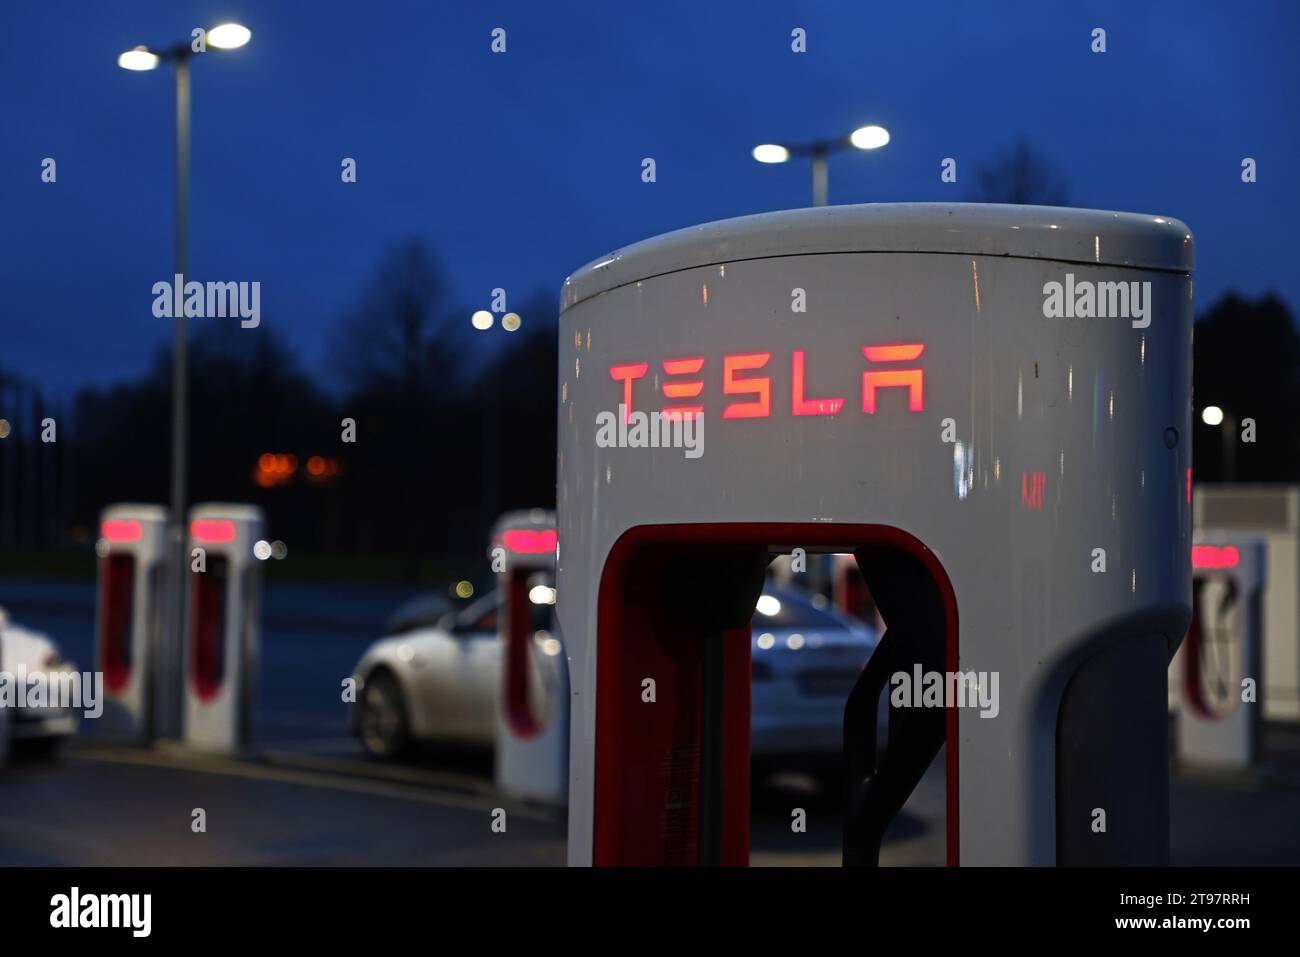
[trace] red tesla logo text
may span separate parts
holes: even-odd
[[[861,410],[866,414],[876,413],[878,395],[881,390],[894,388],[906,390],[908,411],[918,412],[924,409],[924,371],[918,367],[901,367],[919,359],[925,348],[924,344],[909,343],[862,347],[863,354],[872,367],[861,373]],[[771,377],[759,373],[768,366],[772,356],[769,351],[723,355],[721,378],[723,395],[737,397],[724,406],[721,417],[726,419],[771,417],[772,395]],[[809,374],[805,351],[794,351],[791,355],[791,380],[790,409],[793,416],[835,416],[847,402],[844,396],[810,397],[807,382]],[[663,360],[662,394],[669,400],[698,400],[706,382],[701,375],[705,362],[703,355]],[[620,383],[625,420],[633,413],[634,383],[648,374],[649,362],[616,364],[610,367],[610,377]],[[695,418],[703,412],[703,406],[697,403],[681,404],[674,403],[663,406],[662,415],[671,418]]]

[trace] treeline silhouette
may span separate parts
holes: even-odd
[[[556,456],[557,297],[545,292],[508,305],[523,318],[519,332],[473,329],[466,309],[451,308],[435,257],[419,241],[409,241],[389,250],[354,304],[324,333],[328,359],[325,375],[309,373],[292,342],[276,331],[273,316],[252,334],[233,323],[192,324],[189,501],[252,501],[267,510],[270,537],[285,541],[292,559],[282,571],[304,568],[304,557],[345,578],[395,574],[407,579],[482,567],[490,525],[501,512],[517,508],[554,508]],[[82,390],[71,405],[48,404],[32,386],[0,372],[0,411],[15,425],[0,443],[0,546],[44,549],[93,546],[100,509],[116,501],[169,501],[171,356],[163,347],[149,373],[137,382]],[[1235,447],[1235,482],[1300,482],[1300,335],[1282,300],[1270,295],[1252,301],[1230,294],[1212,306],[1196,324],[1194,342],[1194,472],[1197,482],[1224,480],[1222,432],[1199,419],[1203,405],[1219,404],[1237,420],[1255,419],[1256,441]],[[58,421],[57,443],[41,443],[38,423],[48,415]],[[344,442],[344,419],[355,422],[355,442]]]
[[[364,573],[367,559],[413,580],[422,564],[482,560],[491,523],[502,510],[554,507],[558,293],[508,303],[523,319],[519,331],[473,329],[468,311],[449,307],[437,261],[421,242],[403,242],[386,254],[359,299],[328,334],[328,373],[312,375],[298,358],[295,344],[276,331],[273,316],[253,333],[233,323],[192,322],[189,501],[252,501],[267,510],[269,536],[286,542],[291,557],[335,555],[340,574]],[[50,517],[29,529],[0,520],[0,544],[36,547],[93,545],[100,509],[112,502],[168,502],[170,497],[171,353],[165,346],[141,381],[80,391],[69,416],[59,421],[58,442],[47,446],[30,427],[0,446],[0,481],[9,467],[32,479],[16,483],[16,514],[39,508]],[[52,484],[67,490],[34,498],[23,488],[48,489]],[[344,419],[352,422],[355,441],[345,441]]]

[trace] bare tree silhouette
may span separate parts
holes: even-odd
[[[998,154],[992,161],[977,167],[975,174],[977,188],[975,200],[993,203],[1059,206],[1068,206],[1067,193],[1064,177],[1042,156],[1034,151],[1025,138],[1021,138],[1011,147]]]
[[[445,287],[437,260],[421,240],[411,239],[391,248],[381,260],[356,305],[341,320],[331,344],[331,363],[344,382],[354,389],[395,388],[409,394],[441,380],[452,360],[441,346],[439,332],[446,320]]]

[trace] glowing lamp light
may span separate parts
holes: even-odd
[[[120,68],[133,71],[147,71],[155,69],[161,60],[156,54],[151,52],[144,46],[138,46],[119,55],[117,63]]]
[[[529,590],[529,599],[532,604],[542,605],[545,604],[555,604],[556,598],[556,589],[545,585],[536,585]]]
[[[864,150],[876,149],[887,145],[890,141],[890,135],[885,128],[875,125],[868,125],[855,130],[850,136],[850,141],[854,147]]]
[[[516,554],[544,554],[555,551],[557,543],[557,531],[553,529],[544,530],[512,529],[505,532],[503,536],[504,547],[509,551]]]
[[[233,541],[236,536],[235,523],[229,520],[197,519],[191,522],[190,531],[191,537],[198,541],[209,543],[225,543]]]
[[[247,44],[251,38],[251,30],[239,24],[227,22],[214,27],[207,32],[207,44],[218,49],[235,49]]]
[[[140,523],[135,520],[105,520],[101,525],[101,536],[110,542],[119,543],[138,541],[142,535],[142,529]]]
[[[752,153],[753,158],[760,163],[771,164],[783,163],[789,160],[790,156],[789,150],[785,147],[777,144],[762,144],[753,148]]]
[[[765,594],[760,596],[756,604],[756,611],[764,616],[771,617],[779,613],[781,608],[781,603],[776,597]]]
[[[1206,406],[1202,411],[1202,420],[1206,425],[1213,426],[1218,426],[1224,421],[1224,412],[1220,407],[1214,406]]]
[[[471,322],[474,328],[480,331],[483,331],[491,328],[494,322],[493,314],[485,310],[478,310],[471,315]]]
[[[1239,561],[1239,553],[1237,548],[1233,546],[1225,546],[1221,547],[1206,545],[1192,547],[1192,563],[1193,569],[1226,569],[1235,568]]]

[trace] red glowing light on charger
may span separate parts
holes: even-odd
[[[1192,547],[1192,568],[1197,569],[1224,569],[1235,568],[1239,562],[1239,553],[1237,548],[1233,546],[1220,547],[1207,545],[1201,545]]]
[[[722,358],[722,384],[724,396],[751,395],[755,399],[744,402],[733,401],[723,407],[721,418],[727,419],[771,417],[772,379],[768,376],[742,376],[737,373],[765,368],[773,355],[769,352],[726,354]],[[867,370],[862,373],[862,412],[868,414],[875,413],[877,391],[887,388],[907,389],[909,412],[924,410],[924,371],[918,368]],[[837,415],[846,402],[843,397],[811,398],[806,397],[806,353],[800,349],[791,353],[791,411],[794,416]],[[608,367],[611,379],[622,383],[622,402],[624,422],[631,422],[634,381],[647,375],[649,362],[619,364]],[[897,343],[861,348],[869,362],[882,363],[910,362],[919,358],[927,347],[921,343]],[[704,390],[704,380],[694,379],[666,382],[660,388],[666,399],[697,399]],[[667,376],[699,375],[706,363],[703,356],[662,360],[662,369]],[[703,412],[703,405],[665,405],[661,414],[668,419],[695,418]]]
[[[111,542],[120,543],[138,541],[142,536],[142,529],[140,523],[135,520],[105,520],[101,525],[101,536]]]
[[[752,353],[723,356],[723,390],[725,394],[753,394],[759,397],[753,402],[732,402],[723,410],[722,419],[768,417],[770,413],[770,377],[737,378],[735,372],[761,368],[770,360],[771,353]]]
[[[805,352],[796,350],[792,355],[792,414],[796,416],[809,415],[836,415],[844,405],[844,398],[810,399],[805,398]]]
[[[197,540],[209,543],[224,543],[233,541],[236,536],[236,529],[234,523],[228,520],[198,519],[191,522],[190,531],[192,537]]]
[[[863,352],[869,361],[885,362],[896,361],[907,361],[919,358],[924,349],[924,344],[897,344],[895,345],[873,346],[863,347]]]
[[[634,379],[644,377],[648,369],[648,363],[642,362],[611,366],[609,371],[611,376],[614,380],[623,382],[623,390],[624,422],[630,422],[632,407],[632,385]]]
[[[703,379],[681,382],[664,383],[662,387],[663,394],[670,398],[693,398],[699,396],[703,389],[704,384]],[[682,375],[698,373],[702,369],[704,362],[703,356],[663,361],[664,372],[669,375]],[[703,412],[703,406],[665,406],[661,413],[667,419],[694,419]]]
[[[553,529],[542,530],[512,529],[504,532],[503,537],[503,544],[508,551],[517,554],[540,554],[553,553],[557,545],[557,531]]]
[[[908,409],[914,412],[923,410],[923,371],[919,369],[874,371],[863,372],[862,380],[862,412],[870,414],[876,412],[876,389],[890,387],[903,387],[908,389]],[[887,362],[912,360],[918,358],[924,350],[924,344],[899,344],[883,346],[863,346],[863,353],[869,361]]]
[[[1035,470],[1030,472],[1022,472],[1021,504],[1022,508],[1031,511],[1042,511],[1046,481],[1046,474],[1042,471]]]

